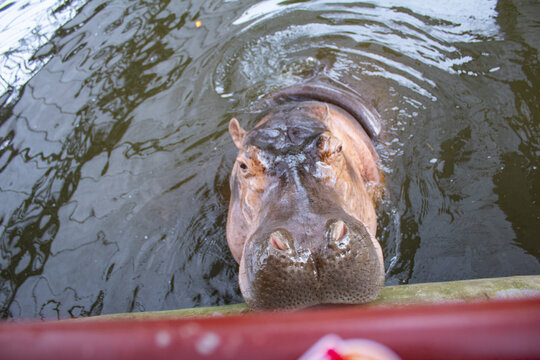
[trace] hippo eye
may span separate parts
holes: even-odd
[[[247,165],[245,163],[241,162],[239,162],[239,165],[242,170],[246,170],[247,169]]]
[[[336,150],[338,154],[339,153],[342,151],[342,145],[339,145]]]

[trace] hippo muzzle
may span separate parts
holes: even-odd
[[[363,303],[375,300],[384,282],[384,268],[381,247],[375,238],[376,228],[375,206],[382,181],[377,166],[378,157],[367,133],[353,116],[339,105],[339,95],[336,102],[297,98],[277,104],[261,119],[254,129],[247,131],[241,128],[236,119],[231,120],[229,131],[239,151],[231,176],[231,197],[227,225],[227,236],[230,249],[240,265],[239,278],[240,289],[248,305],[255,309],[285,309],[309,307],[322,304]],[[327,86],[322,100],[332,99],[332,93]],[[375,112],[369,114],[371,120],[377,116]],[[361,110],[365,112],[367,108],[363,103]]]
[[[372,238],[365,226],[352,219],[343,220],[331,219],[326,222],[317,246],[303,246],[296,242],[294,236],[285,229],[279,228],[270,233],[266,231],[256,232],[246,245],[240,267],[240,285],[243,296],[250,307],[254,309],[279,309],[302,308],[321,304],[356,303],[363,303],[375,300],[384,282],[384,268],[381,261],[380,249],[374,246]]]

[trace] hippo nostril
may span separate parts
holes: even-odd
[[[276,249],[281,250],[286,250],[290,249],[290,240],[286,234],[282,231],[278,230],[271,233],[269,239],[270,245]]]
[[[330,235],[330,239],[335,242],[339,242],[341,240],[346,236],[348,232],[348,228],[346,224],[341,220],[337,221],[331,225]]]

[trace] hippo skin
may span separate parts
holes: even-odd
[[[230,179],[231,193],[227,223],[227,238],[229,247],[239,266],[239,284],[244,299],[251,308],[258,310],[292,309],[328,304],[348,304],[369,302],[376,298],[384,282],[384,266],[381,248],[375,237],[377,228],[376,204],[380,197],[383,179],[378,167],[378,156],[372,142],[381,131],[379,114],[355,92],[337,83],[317,80],[284,88],[262,99],[262,103],[266,110],[255,127],[247,132],[234,117],[229,124],[229,132],[239,152],[233,167]]]

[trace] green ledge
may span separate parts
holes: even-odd
[[[479,301],[477,300],[515,298],[531,296],[540,296],[540,275],[531,275],[529,276],[522,276],[442,282],[392,286],[384,287],[376,300],[371,303],[357,306],[399,306],[417,304],[426,304]],[[245,303],[231,305],[183,309],[177,310],[115,314],[84,318],[79,320],[112,320],[123,319],[140,320],[152,318],[166,319],[236,315],[251,312]]]

